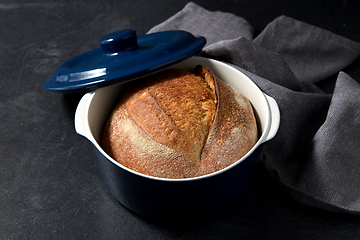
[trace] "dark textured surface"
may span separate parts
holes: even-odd
[[[144,218],[131,213],[116,201],[106,189],[95,162],[90,143],[75,133],[73,121],[76,107],[82,94],[63,95],[47,92],[42,89],[43,82],[59,64],[68,59],[98,46],[98,40],[105,34],[124,28],[133,28],[140,34],[146,33],[149,29],[165,20],[183,8],[187,1],[133,1],[64,1],[28,2],[18,1],[0,1],[0,91],[0,239],[360,239],[360,217],[328,212],[300,205],[293,200],[269,178],[262,168],[257,169],[254,182],[244,197],[231,208],[219,215],[204,219],[163,219],[157,220]],[[269,1],[260,0],[224,1],[193,1],[208,10],[230,12],[247,19],[258,33],[271,21],[280,15],[286,15],[322,28],[356,41],[360,41],[359,3],[352,1],[287,1],[283,0]],[[360,81],[359,58],[346,71],[353,79]],[[331,83],[324,83],[324,88],[331,90]]]

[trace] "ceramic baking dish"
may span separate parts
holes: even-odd
[[[192,69],[198,64],[209,67],[219,78],[228,83],[250,100],[256,114],[259,132],[259,138],[255,146],[244,156],[235,163],[224,169],[210,174],[198,177],[185,179],[168,179],[149,176],[136,172],[123,166],[110,157],[101,147],[99,143],[102,131],[125,83],[121,83],[101,88],[85,94],[80,101],[75,114],[75,124],[76,132],[85,137],[91,142],[100,171],[111,194],[122,204],[134,212],[148,216],[157,216],[167,214],[186,214],[207,215],[216,213],[232,205],[244,194],[252,179],[253,171],[259,160],[264,144],[276,135],[280,122],[280,114],[278,106],[275,100],[262,92],[248,77],[236,69],[222,62],[202,57],[192,57],[170,68]]]

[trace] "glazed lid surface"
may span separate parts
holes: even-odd
[[[191,33],[177,30],[160,32],[138,36],[134,30],[128,29],[109,34],[101,38],[99,42],[100,47],[77,56],[65,62],[55,69],[52,76],[44,82],[43,87],[47,90],[62,93],[71,93],[88,91],[118,83],[125,82],[157,72],[189,58],[199,53],[206,43],[205,37],[195,37]]]

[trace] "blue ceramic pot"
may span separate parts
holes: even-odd
[[[102,130],[117,100],[123,86],[123,83],[98,89],[83,96],[79,103],[75,116],[75,126],[77,133],[87,138],[93,145],[98,166],[108,188],[112,195],[122,204],[131,210],[142,215],[151,216],[158,216],[166,214],[186,214],[205,215],[214,214],[227,208],[239,199],[244,193],[250,184],[254,169],[259,160],[264,143],[270,140],[276,135],[280,122],[280,113],[276,101],[262,92],[247,76],[231,66],[215,60],[199,57],[193,57],[171,68],[193,69],[197,65],[208,66],[221,79],[231,85],[251,101],[256,114],[259,131],[259,140],[255,145],[246,155],[230,166],[217,172],[198,177],[185,179],[168,179],[149,176],[136,172],[121,165],[104,152],[99,143]]]

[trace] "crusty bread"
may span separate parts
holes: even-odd
[[[226,167],[237,161],[253,147],[258,138],[256,121],[251,104],[246,98],[230,86],[216,77],[209,68],[198,66],[191,72],[180,69],[168,69],[130,84],[126,89],[111,115],[103,131],[101,144],[105,152],[121,164],[135,171],[151,176],[167,178],[186,178],[199,176],[217,171]]]

